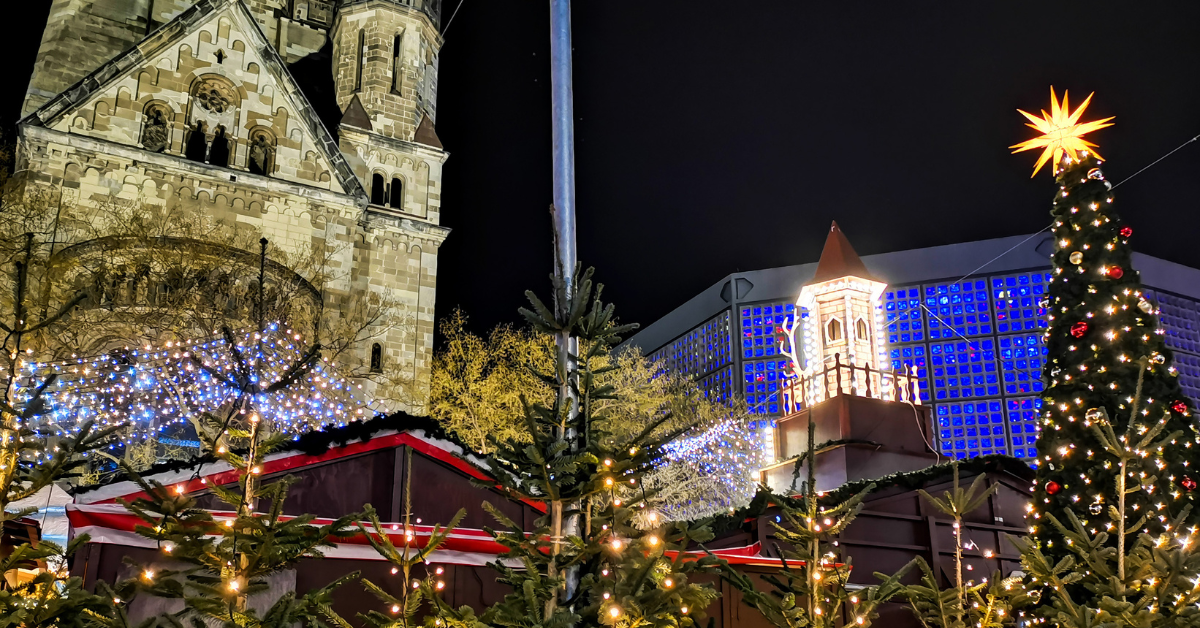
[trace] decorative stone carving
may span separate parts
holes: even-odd
[[[202,109],[218,115],[235,106],[237,100],[231,87],[223,81],[208,79],[203,81],[196,89],[195,98],[197,103]]]
[[[160,107],[152,107],[147,112],[141,142],[144,148],[152,152],[163,152],[169,147],[170,141],[169,127],[165,111]]]
[[[257,133],[253,135],[249,152],[248,169],[251,173],[263,175],[269,175],[271,172],[271,164],[273,159],[274,149],[269,137],[264,133]]]

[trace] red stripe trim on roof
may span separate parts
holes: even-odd
[[[267,459],[261,466],[263,475],[277,474],[299,469],[311,465],[384,449],[407,446],[427,456],[452,467],[474,479],[488,481],[493,479],[475,465],[456,454],[408,432],[378,436],[365,441],[346,444],[316,455],[297,453]],[[177,482],[164,482],[172,491],[181,486],[184,492],[193,492],[207,489],[209,485],[223,485],[237,482],[241,473],[236,469],[228,469],[196,478],[190,478]],[[90,502],[98,504],[115,503],[119,499],[130,501],[149,496],[140,489]],[[538,511],[545,512],[545,506],[539,502],[520,500]],[[146,479],[157,479],[152,475]]]
[[[136,526],[146,526],[145,521],[116,504],[98,504],[94,505],[70,505],[66,507],[68,520],[76,533],[89,533],[96,542],[142,547],[154,547],[153,541],[134,533]],[[484,529],[456,528],[438,551],[447,557],[462,553],[464,562],[454,564],[484,564],[478,560],[479,556],[496,557],[507,552],[507,548],[496,542]],[[713,550],[712,554],[725,559],[732,564],[774,566],[781,564],[778,559],[760,556],[761,545],[757,543],[744,547]],[[382,560],[369,546],[368,540],[360,535],[347,539],[337,539],[338,556],[323,551],[328,556],[334,557]],[[396,547],[403,547],[407,537],[403,523],[382,524],[382,530],[373,530],[372,534],[384,534]],[[434,526],[410,525],[408,529],[412,536],[408,546],[419,549],[426,547]],[[209,511],[217,521],[235,519],[236,513],[232,511]],[[312,525],[327,525],[334,520],[326,518],[315,518]],[[705,552],[687,552],[691,557],[700,558]],[[663,552],[666,557],[674,559],[679,552]],[[281,520],[290,520],[295,517],[281,516]],[[455,562],[447,559],[435,562]],[[354,547],[364,548],[356,551]]]

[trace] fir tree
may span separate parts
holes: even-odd
[[[940,575],[919,555],[901,573],[916,565],[921,574],[919,583],[904,586],[899,596],[907,601],[913,613],[923,626],[935,628],[997,628],[1011,623],[1013,602],[1023,593],[1019,577],[1002,578],[999,571],[979,582],[964,581],[962,565],[962,522],[966,514],[982,506],[997,489],[996,484],[982,490],[986,475],[980,474],[966,490],[960,486],[958,462],[952,464],[953,476],[953,488],[936,498],[922,489],[917,492],[937,510],[954,520],[953,529],[955,544],[955,579],[952,587],[942,588]]]
[[[742,593],[744,603],[757,608],[771,625],[781,628],[831,628],[845,625],[868,626],[877,615],[877,608],[901,590],[900,580],[908,568],[891,576],[883,576],[880,585],[852,592],[847,586],[852,568],[850,556],[842,554],[835,540],[853,521],[862,507],[862,502],[876,487],[870,483],[843,501],[826,505],[817,490],[815,472],[817,454],[828,445],[815,445],[815,425],[809,422],[807,450],[795,461],[797,476],[803,466],[807,471],[807,477],[797,497],[773,496],[771,500],[779,505],[782,521],[774,524],[776,536],[787,545],[779,549],[781,570],[778,576],[770,575],[761,578],[773,588],[769,591],[758,590],[752,578],[728,567],[722,571],[722,577]]]
[[[0,526],[28,515],[37,509],[10,509],[10,505],[30,497],[60,481],[73,477],[87,466],[87,456],[110,443],[118,426],[96,431],[92,422],[85,422],[73,434],[48,442],[39,437],[34,428],[42,419],[44,391],[56,382],[53,376],[35,384],[29,394],[16,395],[15,390],[25,336],[43,329],[66,316],[87,294],[77,294],[58,311],[33,321],[28,310],[29,272],[34,246],[33,233],[26,233],[18,250],[12,280],[12,308],[0,326],[5,335],[2,345],[5,366],[0,370],[6,385],[0,404]],[[0,627],[18,626],[25,628],[83,626],[86,612],[105,612],[109,600],[83,590],[81,578],[67,576],[67,560],[89,538],[82,534],[64,548],[47,541],[0,549]],[[21,577],[18,568],[35,571],[31,578]]]
[[[313,515],[284,516],[282,511],[290,478],[259,486],[255,495],[271,504],[265,512],[244,510],[222,515],[196,507],[193,497],[180,490],[171,490],[157,482],[143,480],[130,472],[147,496],[125,505],[146,523],[135,528],[135,532],[154,541],[164,556],[162,565],[136,563],[127,558],[126,563],[139,570],[139,575],[107,589],[113,599],[112,617],[93,616],[96,623],[111,628],[128,628],[127,604],[138,594],[184,601],[183,610],[157,619],[165,626],[202,622],[233,628],[287,628],[301,622],[322,628],[329,626],[344,628],[350,625],[332,610],[333,592],[344,583],[357,577],[355,572],[302,595],[292,592],[283,593],[261,613],[252,607],[252,597],[269,592],[268,576],[293,566],[301,557],[322,557],[321,549],[334,545],[331,540],[356,535],[353,525],[359,514],[346,515],[326,524],[315,524]],[[238,489],[211,488],[221,500],[237,508],[244,503],[246,476],[253,475],[249,467],[243,467]],[[261,460],[247,459],[249,464],[261,464]]]
[[[1013,542],[1022,553],[1022,564],[1028,578],[1028,594],[1018,597],[1037,602],[1030,610],[1018,613],[1021,627],[1046,622],[1065,628],[1092,628],[1098,626],[1126,628],[1159,628],[1200,625],[1200,554],[1196,553],[1197,527],[1190,523],[1192,504],[1183,505],[1153,534],[1144,531],[1148,519],[1158,519],[1157,511],[1141,512],[1122,508],[1123,497],[1147,492],[1157,480],[1152,476],[1118,472],[1112,491],[1102,495],[1107,501],[1107,517],[1114,525],[1099,527],[1089,524],[1067,508],[1064,520],[1046,512],[1040,525],[1052,528],[1063,541],[1057,546],[1068,550],[1068,554],[1057,560],[1030,538]],[[1093,456],[1124,472],[1146,460],[1146,452],[1163,450],[1180,437],[1178,432],[1165,433],[1174,416],[1164,408],[1155,422],[1136,412],[1138,420],[1115,426],[1102,407],[1087,412],[1088,429],[1099,446]],[[1130,406],[1135,410],[1142,407],[1142,385],[1152,372],[1147,368],[1139,378]],[[1143,359],[1139,364],[1145,368],[1149,360]]]
[[[1047,304],[1050,322],[1046,335],[1048,355],[1043,378],[1048,387],[1042,397],[1042,429],[1038,442],[1038,477],[1029,521],[1031,532],[1053,563],[1071,554],[1057,526],[1049,524],[1049,516],[1062,523],[1077,517],[1084,529],[1110,532],[1106,542],[1114,547],[1124,540],[1113,533],[1123,515],[1142,520],[1126,532],[1160,534],[1168,523],[1187,511],[1184,523],[1189,527],[1197,524],[1198,511],[1186,508],[1195,502],[1198,471],[1189,465],[1200,438],[1193,424],[1193,411],[1181,388],[1152,303],[1147,299],[1132,263],[1130,240],[1133,232],[1116,214],[1113,192],[1096,154],[1079,150],[1076,160],[1067,157],[1060,162],[1052,214],[1056,247]],[[1103,410],[1116,433],[1139,435],[1163,418],[1163,432],[1178,434],[1156,448],[1141,449],[1125,470],[1131,487],[1125,493],[1117,490],[1120,466],[1105,452],[1088,412],[1093,408]],[[1125,508],[1119,514],[1108,506],[1121,499]]]
[[[466,514],[466,509],[460,509],[446,526],[435,525],[423,546],[416,548],[411,525],[412,463],[414,455],[406,455],[407,463],[403,530],[406,541],[398,548],[387,535],[374,509],[368,505],[364,506],[365,518],[372,524],[369,528],[359,521],[357,527],[379,555],[392,565],[391,574],[399,577],[399,593],[394,596],[376,583],[364,579],[361,584],[388,607],[388,612],[370,611],[358,615],[370,628],[410,628],[421,625],[437,628],[483,628],[471,607],[463,606],[454,610],[440,597],[446,583],[438,577],[444,573],[441,567],[428,568],[430,555],[441,547]]]
[[[527,435],[520,441],[492,440],[491,468],[498,484],[509,496],[543,506],[545,514],[530,533],[489,505],[484,505],[506,530],[487,530],[509,551],[491,565],[513,592],[480,616],[488,626],[566,627],[573,624],[622,626],[691,626],[717,594],[711,587],[690,581],[693,574],[713,569],[720,561],[711,557],[685,557],[683,550],[712,536],[703,525],[687,526],[665,523],[655,526],[653,513],[644,513],[649,496],[639,489],[642,478],[662,462],[662,445],[679,435],[679,431],[661,431],[670,414],[652,414],[640,432],[619,439],[611,433],[602,401],[612,397],[612,386],[597,385],[596,377],[604,371],[595,364],[619,342],[619,335],[634,327],[615,324],[612,306],[600,301],[601,286],[592,286],[592,270],[575,276],[574,293],[569,293],[561,279],[554,278],[555,296],[553,310],[530,292],[531,308],[521,312],[537,332],[574,339],[572,345],[584,348],[578,356],[561,351],[555,359],[555,372],[538,375],[553,392],[551,405],[526,402],[522,424]],[[634,526],[636,514],[653,524],[647,529]]]

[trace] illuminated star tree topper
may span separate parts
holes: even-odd
[[[1086,134],[1112,125],[1112,117],[1080,124],[1079,120],[1089,104],[1094,93],[1089,95],[1074,112],[1070,111],[1068,93],[1065,89],[1060,107],[1053,86],[1050,90],[1051,112],[1042,111],[1040,118],[1022,110],[1017,110],[1031,121],[1025,125],[1040,132],[1041,136],[1010,146],[1014,153],[1041,148],[1043,152],[1036,163],[1032,178],[1052,156],[1056,170],[1064,155],[1068,156],[1074,161],[1079,160],[1078,151],[1090,150],[1098,159],[1102,159],[1095,149],[1097,145],[1082,138]]]

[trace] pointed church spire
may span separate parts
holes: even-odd
[[[851,276],[872,280],[877,280],[869,272],[835,221],[834,220],[828,235],[814,276],[811,282],[816,283]]]

